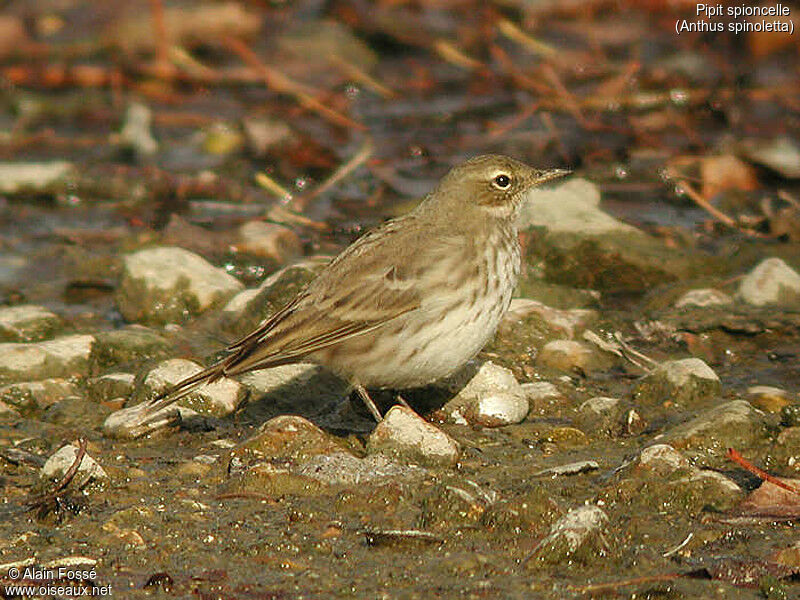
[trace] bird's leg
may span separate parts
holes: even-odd
[[[383,419],[382,415],[364,387],[359,384],[355,384],[354,388],[362,400],[369,411],[379,424]]]
[[[416,412],[408,403],[399,393],[395,393],[395,401],[399,404],[413,411],[414,412]]]

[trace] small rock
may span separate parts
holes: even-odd
[[[246,398],[248,392],[238,381],[225,377],[214,382],[202,386],[177,403],[199,413],[222,417],[234,412]],[[170,359],[159,364],[147,374],[144,380],[145,393],[148,397],[152,397],[164,391],[188,377],[202,370],[201,366],[191,361],[183,359]]]
[[[564,371],[587,373],[608,367],[608,361],[592,347],[582,342],[570,340],[555,340],[546,344],[540,351],[536,360],[537,364]]]
[[[525,395],[531,403],[538,402],[542,402],[553,399],[553,400],[562,398],[564,396],[555,385],[549,382],[542,381],[540,382],[531,382],[522,384],[521,386]]]
[[[771,140],[746,140],[742,145],[742,150],[746,157],[756,163],[764,165],[788,178],[800,178],[800,149],[793,139],[787,136],[781,136]]]
[[[753,386],[747,389],[747,399],[752,405],[761,410],[771,413],[780,413],[784,407],[791,405],[792,401],[788,392],[780,388],[769,386]]]
[[[0,381],[26,381],[57,377],[66,377],[75,375],[84,376],[88,373],[89,358],[94,337],[90,335],[72,335],[35,343],[10,343],[0,344]]]
[[[73,172],[73,167],[71,163],[64,161],[55,161],[51,162],[18,162],[0,163],[0,194],[6,194],[11,195],[27,191],[40,192],[56,186],[63,185]]]
[[[593,471],[599,469],[599,464],[593,460],[584,460],[544,469],[533,474],[533,476],[549,476],[553,477],[574,475]]]
[[[704,307],[729,305],[733,303],[733,298],[727,294],[718,290],[709,288],[697,289],[688,291],[676,301],[675,307],[680,308],[688,306]]]
[[[620,425],[620,419],[623,412],[623,407],[621,402],[618,398],[600,397],[595,397],[583,402],[578,408],[577,412],[576,425],[582,430],[588,432],[602,432],[608,434],[613,433],[619,429]]]
[[[661,364],[652,372],[643,378],[634,392],[636,401],[651,405],[661,402],[668,401],[675,403],[691,404],[718,396],[721,391],[721,384],[719,378],[705,362],[697,358],[690,358],[681,360],[667,361]]]
[[[18,305],[9,307],[0,308],[0,340],[15,342],[28,342],[48,338],[62,324],[59,317],[43,307],[35,305]]]
[[[665,477],[670,475],[679,470],[686,470],[687,472],[692,469],[691,465],[685,456],[668,444],[655,444],[642,450],[638,458],[637,462],[640,467],[647,470],[658,476]]]
[[[225,271],[215,267],[198,255],[178,247],[156,247],[138,251],[125,257],[121,282],[116,295],[117,303],[122,314],[127,320],[158,324],[181,322],[191,316],[223,305],[236,293],[243,289],[243,285]]]
[[[42,421],[79,430],[92,430],[101,424],[111,411],[108,407],[99,405],[79,395],[71,395],[57,401],[48,406],[41,417]]]
[[[105,402],[115,398],[121,397],[125,398],[130,396],[134,392],[135,386],[135,377],[132,373],[118,372],[113,372],[88,380],[87,385],[89,398],[96,402]]]
[[[75,395],[78,391],[76,386],[68,380],[61,378],[52,378],[38,381],[19,382],[0,387],[0,400],[20,409],[24,410],[43,409],[64,398]]]
[[[528,200],[524,203],[519,222],[520,230],[533,226],[544,226],[551,232],[563,232],[587,234],[598,234],[628,232],[639,232],[635,228],[614,218],[599,208],[601,197],[600,189],[593,183],[585,179],[573,177],[562,183],[545,188],[532,189],[528,194]]]
[[[278,144],[285,143],[291,136],[291,131],[286,122],[263,118],[244,118],[242,122],[244,133],[249,150],[257,157],[264,157],[270,149]]]
[[[196,411],[180,406],[170,406],[149,415],[145,415],[148,403],[144,402],[139,404],[116,411],[109,415],[103,423],[102,428],[103,434],[112,439],[133,440],[159,431],[178,426],[185,419],[189,419],[197,415]]]
[[[158,143],[152,134],[151,130],[152,112],[149,107],[139,102],[132,102],[128,107],[125,116],[124,123],[119,135],[118,142],[121,147],[132,152],[139,160],[150,158],[158,152]]]
[[[238,231],[241,242],[238,246],[239,251],[261,257],[271,259],[279,264],[283,264],[298,257],[302,254],[302,244],[296,233],[291,229],[283,225],[261,221],[250,221],[243,224]]]
[[[515,322],[533,314],[537,315],[552,329],[560,332],[568,338],[572,339],[588,327],[597,319],[598,315],[597,311],[585,309],[576,309],[564,310],[551,307],[537,301],[526,298],[514,298],[511,303],[507,312],[503,318],[505,322],[511,321]]]
[[[135,325],[118,330],[101,332],[96,335],[90,358],[91,373],[101,373],[109,369],[134,366],[144,362],[162,359],[169,356],[170,346],[166,340],[156,332],[141,326]]]
[[[777,305],[788,305],[797,306],[800,302],[800,275],[782,260],[778,258],[768,258],[760,263],[741,280],[737,295],[745,302],[754,306]]]
[[[488,427],[497,427],[521,422],[528,414],[529,404],[524,391],[510,370],[488,361],[481,365],[475,375],[459,390],[457,395],[439,410],[446,421],[464,424],[468,423]],[[458,376],[450,382],[451,389],[457,388],[462,384]]]
[[[656,506],[661,510],[676,510],[693,513],[701,511],[710,506],[720,511],[729,509],[739,502],[744,494],[743,490],[734,482],[718,472],[697,468],[679,451],[667,444],[656,444],[643,449],[635,463],[634,478],[623,483],[620,487],[627,490],[634,501]]]
[[[605,548],[605,543],[603,539],[603,531],[609,520],[605,512],[597,506],[582,506],[569,512],[552,526],[547,536],[541,540],[528,558],[539,563],[555,564],[569,560],[585,561],[590,558],[601,554]]]
[[[456,441],[435,426],[425,421],[413,411],[403,406],[393,406],[369,437],[367,449],[370,454],[379,452],[410,461],[424,464],[449,466],[457,461],[460,449]]]
[[[314,279],[321,269],[331,261],[330,257],[322,256],[309,258],[301,262],[283,268],[269,276],[256,290],[245,290],[234,296],[224,308],[222,314],[222,325],[233,335],[240,336],[248,333],[260,323],[293,299],[308,283]]]
[[[308,420],[296,415],[282,415],[271,419],[262,425],[256,434],[231,450],[229,471],[268,460],[277,461],[306,462],[310,457],[347,452],[347,448],[338,438],[326,433]]]
[[[67,444],[61,448],[46,461],[40,472],[40,478],[47,481],[60,482],[78,458],[79,448],[71,444]],[[75,489],[96,489],[105,487],[110,480],[103,468],[86,452],[70,485]]]
[[[716,454],[723,453],[727,447],[748,448],[760,441],[767,435],[766,429],[767,425],[763,412],[757,410],[744,400],[736,400],[713,407],[703,412],[693,419],[676,427],[663,436],[663,440],[677,448],[687,448],[711,451]]]

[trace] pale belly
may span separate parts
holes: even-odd
[[[476,301],[470,289],[455,290],[422,306],[419,311],[399,318],[368,334],[356,337],[318,355],[314,359],[350,381],[359,383],[368,388],[382,388],[401,389],[426,385],[453,373],[475,356],[494,335],[498,325],[509,305],[516,280],[517,268],[502,277],[494,277],[493,271],[488,291],[492,301]]]

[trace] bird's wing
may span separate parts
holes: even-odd
[[[393,253],[399,237],[405,236],[402,219],[389,223],[358,240],[336,259],[302,292],[292,301],[264,322],[254,331],[229,347],[233,354],[223,359],[225,375],[233,375],[252,370],[296,361],[307,355],[340,343],[348,339],[373,331],[396,318],[419,308],[420,300],[415,278],[408,273],[402,263],[404,258]]]

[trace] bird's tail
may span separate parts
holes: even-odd
[[[212,383],[224,376],[225,365],[226,361],[220,361],[188,377],[160,393],[147,403],[146,410],[146,415],[150,415],[163,409],[185,398],[200,387],[208,383]]]

